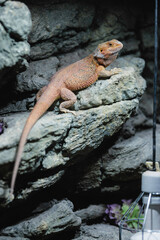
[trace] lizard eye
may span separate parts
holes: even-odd
[[[100,53],[101,52],[104,50],[100,49]]]
[[[109,43],[109,46],[112,46],[112,43]]]

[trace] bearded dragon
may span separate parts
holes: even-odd
[[[105,69],[108,66],[116,59],[119,52],[122,49],[123,45],[120,41],[114,39],[98,45],[98,46],[94,52],[85,58],[70,65],[60,70],[53,75],[48,85],[44,87],[38,92],[37,97],[38,101],[31,112],[25,124],[20,140],[16,156],[11,182],[10,193],[13,195],[16,178],[24,147],[29,133],[32,128],[37,121],[48,109],[53,103],[57,99],[61,98],[65,101],[61,103],[59,108],[61,112],[68,113],[76,113],[68,109],[71,106],[75,103],[77,99],[75,94],[72,92],[74,91],[86,88],[92,84],[100,77],[109,77],[120,72],[122,70],[115,68],[109,71]]]

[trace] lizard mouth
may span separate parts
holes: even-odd
[[[113,51],[112,50],[110,55],[113,56],[118,54],[121,49],[122,48],[118,48]]]
[[[117,55],[119,51],[118,49],[117,51],[116,51],[110,54],[113,56],[113,55]]]
[[[114,56],[118,55],[120,49],[119,49],[112,51],[111,53],[111,50],[107,56],[104,55],[100,52],[98,51],[97,53],[97,50],[95,51],[93,56],[97,58],[106,59],[108,59],[109,56]]]

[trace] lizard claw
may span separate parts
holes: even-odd
[[[67,113],[71,113],[75,116],[77,116],[77,115],[76,111],[72,111],[67,109],[64,109],[60,111],[63,111],[61,112]]]
[[[122,72],[122,69],[120,68],[115,68],[110,70],[112,75],[117,74]]]

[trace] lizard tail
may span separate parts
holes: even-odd
[[[39,118],[44,114],[53,103],[59,96],[53,94],[54,97],[48,101],[44,101],[46,97],[44,93],[44,97],[43,98],[43,94],[36,104],[30,114],[25,124],[20,140],[16,155],[15,162],[12,175],[10,190],[10,193],[13,194],[16,180],[18,169],[20,164],[23,151],[25,143],[26,143],[27,137],[30,132],[30,131]]]
[[[21,161],[21,157],[23,152],[24,146],[26,142],[27,137],[30,131],[34,124],[35,123],[31,123],[30,120],[30,118],[31,120],[30,115],[26,123],[21,136],[17,151],[16,156],[15,162],[12,175],[10,191],[12,195],[14,191],[15,183],[16,179],[19,166]]]

